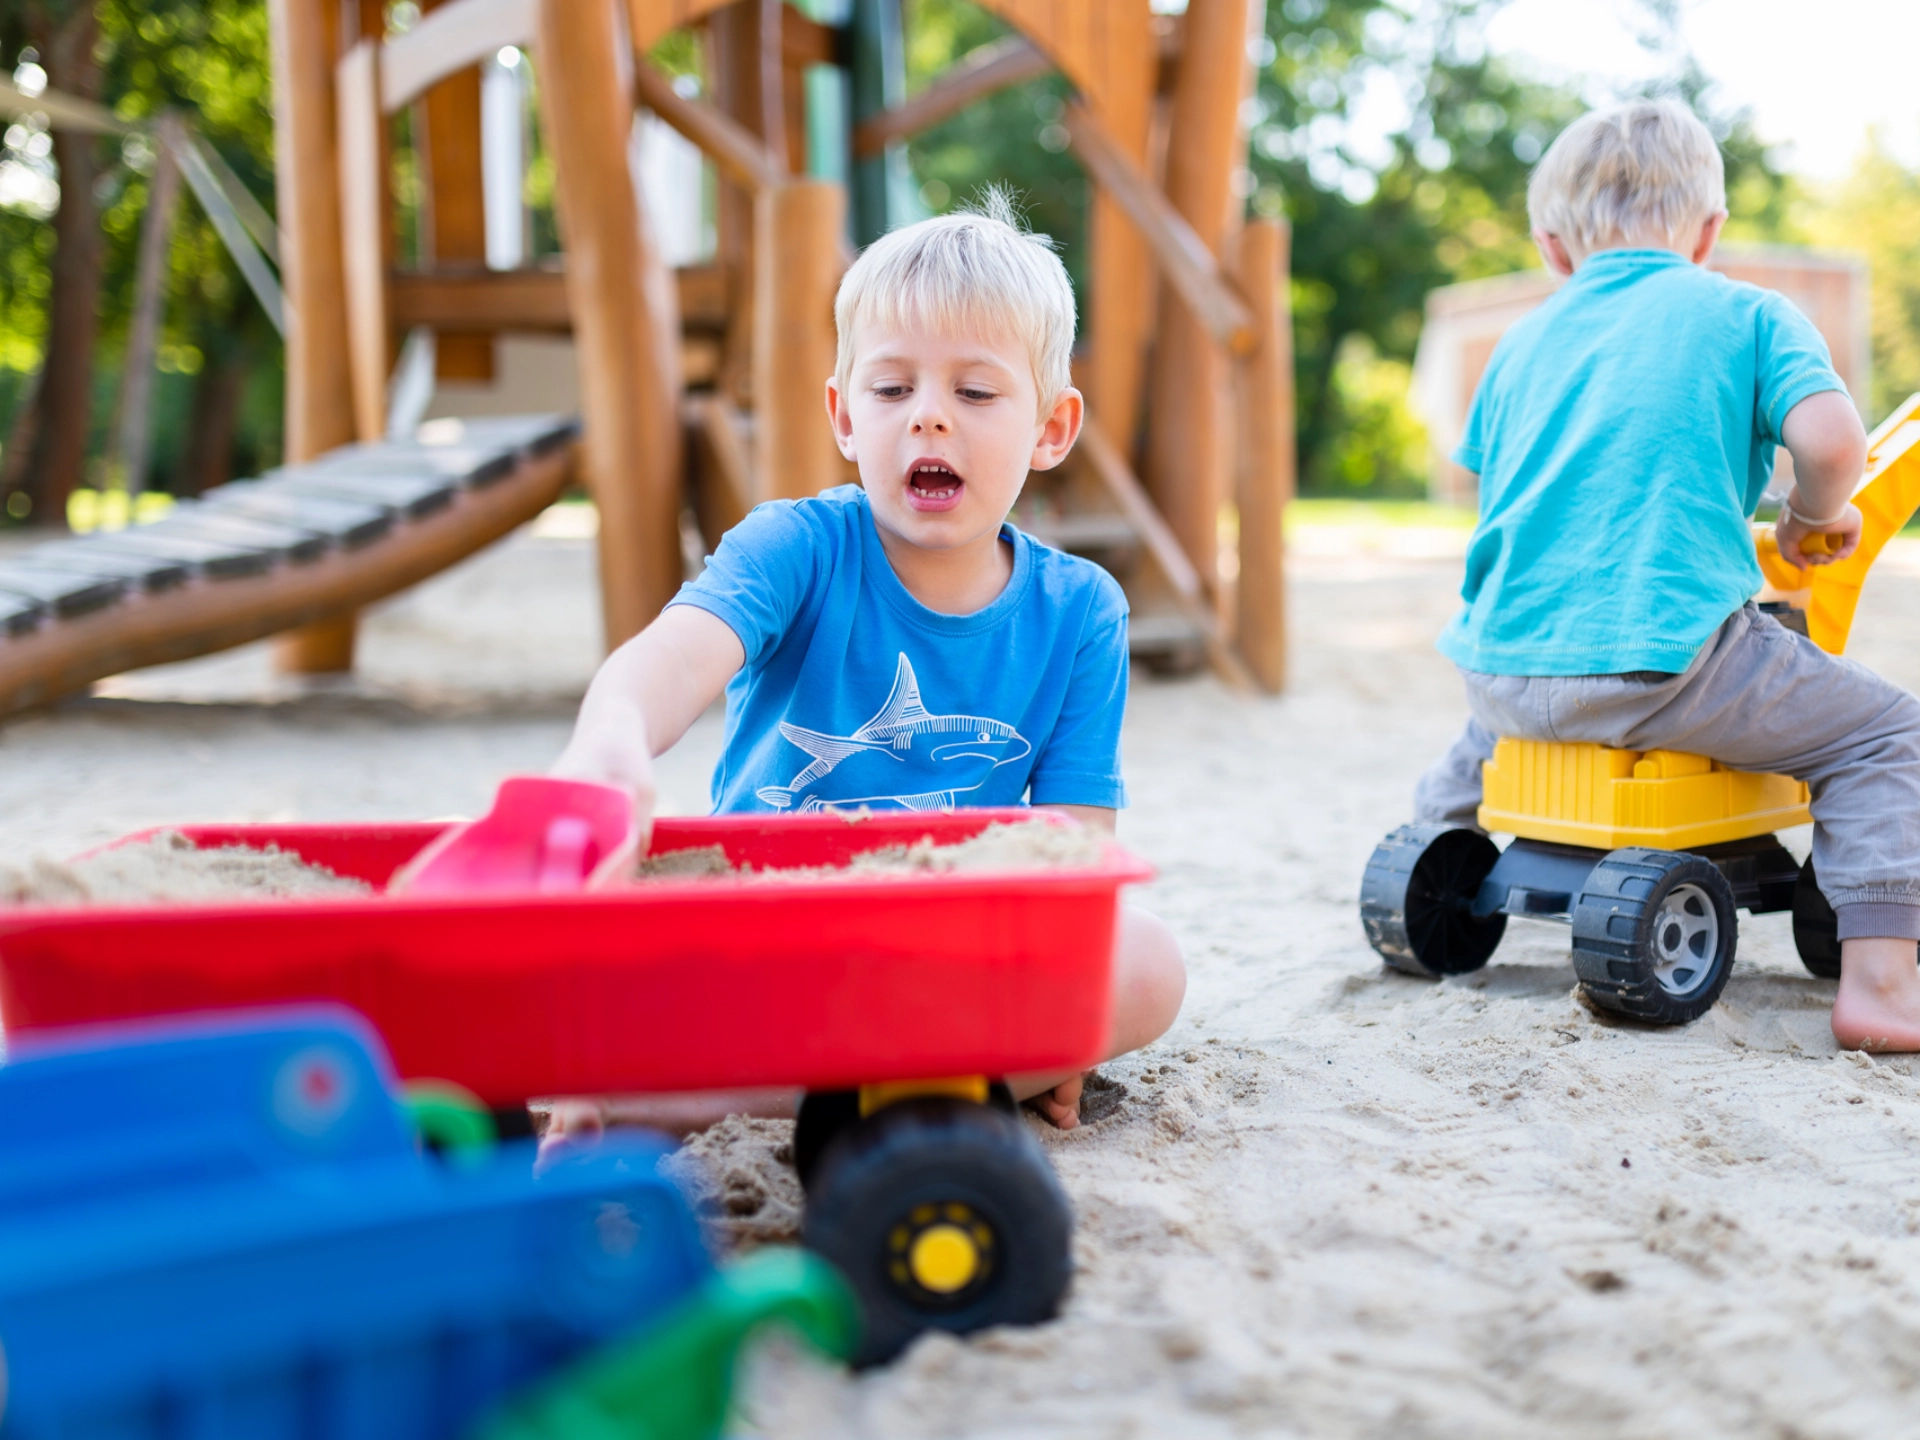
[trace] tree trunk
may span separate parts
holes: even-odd
[[[83,479],[92,405],[91,387],[96,315],[102,279],[102,244],[93,191],[97,172],[95,136],[56,129],[52,133],[61,197],[54,220],[56,244],[52,265],[47,344],[38,399],[35,442],[25,487],[31,501],[31,523],[64,526],[67,499]],[[97,33],[92,5],[80,5],[37,37],[49,86],[86,99],[99,99],[101,74],[93,53]]]

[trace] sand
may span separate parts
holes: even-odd
[[[365,882],[339,875],[271,845],[261,848],[234,846],[199,848],[181,832],[168,830],[143,841],[115,847],[68,862],[40,856],[22,866],[0,866],[0,904],[85,905],[184,904],[372,894]]]
[[[1379,835],[1406,817],[1411,782],[1464,716],[1459,684],[1431,649],[1459,575],[1445,550],[1358,557],[1334,535],[1296,549],[1293,689],[1279,701],[1236,695],[1208,679],[1136,682],[1125,727],[1131,808],[1120,839],[1160,868],[1136,896],[1172,923],[1190,955],[1190,999],[1169,1037],[1110,1067],[1079,1131],[1036,1129],[1076,1205],[1078,1276],[1061,1320],[1044,1328],[922,1341],[891,1368],[853,1378],[775,1350],[748,1365],[745,1432],[784,1439],[1292,1436],[1850,1437],[1911,1432],[1920,1400],[1920,1087],[1913,1062],[1839,1055],[1826,1028],[1832,985],[1804,975],[1781,917],[1742,918],[1739,961],[1721,1004],[1693,1027],[1662,1032],[1599,1020],[1575,1002],[1563,928],[1518,924],[1485,971],[1435,985],[1382,971],[1354,913],[1360,869]],[[367,617],[359,681],[328,693],[300,693],[271,678],[263,649],[115,681],[109,696],[0,726],[0,859],[19,850],[66,853],[145,825],[217,819],[419,818],[478,809],[503,774],[541,768],[561,746],[592,655],[560,664],[594,603],[587,547],[536,536],[517,541]],[[790,1235],[799,1211],[779,1123],[734,1120],[689,1146],[740,1244]],[[1920,548],[1901,541],[1867,587],[1853,654],[1911,687],[1920,683]],[[697,812],[718,738],[718,714],[705,717],[660,771],[668,806]]]
[[[640,881],[710,878],[740,878],[779,882],[957,873],[1024,871],[1095,866],[1103,860],[1109,841],[1099,831],[1040,820],[989,824],[976,837],[940,845],[929,835],[909,845],[892,844],[856,854],[846,866],[760,867],[732,865],[722,845],[695,846],[645,857],[636,869]]]

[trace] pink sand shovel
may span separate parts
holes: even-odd
[[[592,783],[537,777],[512,777],[502,783],[487,816],[450,828],[398,871],[388,885],[388,893],[447,894],[514,892],[563,893],[601,888],[630,874],[640,844],[631,797],[620,789]]]

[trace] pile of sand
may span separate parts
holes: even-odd
[[[733,866],[721,845],[696,846],[645,857],[636,872],[641,880],[708,878],[746,878],[786,881],[943,873],[971,873],[1091,867],[1102,863],[1109,838],[1093,828],[1035,820],[992,824],[968,840],[942,844],[927,836],[909,845],[887,845],[855,855],[846,866],[771,867]]]
[[[200,848],[178,831],[165,830],[141,842],[113,847],[70,862],[36,859],[18,867],[0,867],[0,905],[126,905],[156,903],[197,903],[371,894],[371,887],[270,845],[264,848],[236,846]]]

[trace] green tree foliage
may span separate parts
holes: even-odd
[[[1868,417],[1875,422],[1920,389],[1920,172],[1902,166],[1875,135],[1844,182],[1810,196],[1804,204],[1802,228],[1814,243],[1863,254],[1870,266],[1873,381]]]

